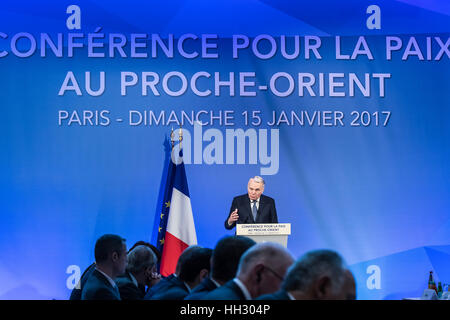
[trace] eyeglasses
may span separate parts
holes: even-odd
[[[285,278],[281,276],[276,272],[272,269],[264,265],[264,268],[268,270],[274,275],[281,281],[285,280],[283,279]]]

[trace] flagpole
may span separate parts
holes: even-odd
[[[174,142],[175,140],[174,135],[174,131],[172,126],[170,137],[172,149],[173,152],[174,146]]]
[[[161,275],[166,276],[170,275],[175,271],[178,259],[184,250],[191,245],[197,244],[197,239],[190,198],[185,169],[183,162],[183,157],[178,154],[180,164],[173,162],[170,164],[173,171],[168,184],[171,189],[170,196],[165,199],[165,207],[164,209],[165,215],[160,216],[165,218],[166,223],[165,228],[161,229],[162,233],[161,238],[162,252],[160,269]],[[181,125],[180,124],[178,142],[179,140],[179,153],[182,153],[182,146],[183,134]],[[172,151],[173,153],[175,140],[173,127],[171,133]]]

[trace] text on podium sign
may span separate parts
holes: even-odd
[[[285,223],[277,224],[236,224],[237,231],[236,229],[236,234],[245,236],[246,235],[290,235],[291,231],[291,227],[290,223]]]

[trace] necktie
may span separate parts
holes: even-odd
[[[257,207],[256,205],[257,201],[255,200],[251,202],[253,203],[252,211],[253,216],[255,223],[256,221],[257,211]]]

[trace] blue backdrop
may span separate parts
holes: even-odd
[[[129,247],[138,240],[156,242],[154,223],[159,214],[168,158],[164,144],[172,128],[179,129],[174,116],[204,110],[222,116],[222,124],[217,120],[202,127],[202,137],[188,121],[182,126],[191,137],[191,163],[185,166],[199,245],[213,248],[219,237],[235,233],[222,227],[234,196],[245,193],[249,176],[263,175],[266,181],[265,194],[275,198],[280,221],[293,224],[288,249],[297,257],[311,249],[328,248],[341,253],[356,276],[358,299],[396,299],[420,296],[427,283],[428,271],[433,270],[438,280],[449,284],[450,242],[450,126],[449,45],[450,7],[447,1],[403,0],[375,1],[306,1],[254,0],[200,1],[172,0],[167,2],[78,0],[79,15],[66,9],[73,3],[66,1],[5,1],[0,6],[0,103],[1,167],[0,299],[67,299],[80,273],[94,260],[93,249],[96,239],[104,233],[116,233],[126,238]],[[332,111],[343,115],[342,122],[289,123],[292,113]],[[174,35],[174,56],[168,59],[159,47],[157,58],[152,58],[151,34],[159,34],[164,44]],[[159,74],[158,96],[148,87],[145,95],[142,91],[142,71]],[[138,124],[141,115],[134,111],[130,122],[130,110],[153,112],[157,119],[164,110],[166,123]],[[62,49],[60,57],[49,48],[41,55],[43,32],[56,43],[61,33]],[[116,49],[112,58],[107,47],[112,33],[123,35],[125,57]],[[199,57],[187,59],[178,52],[176,40],[189,33],[200,38],[185,40],[183,49],[188,53],[199,51]],[[227,133],[239,134],[239,128],[247,133],[245,149],[236,144],[227,148]],[[97,96],[86,93],[86,71],[92,73],[91,90],[100,89],[100,71],[105,73],[104,92]],[[300,37],[299,57],[287,60],[281,53],[281,36],[286,36],[286,53],[294,53],[295,35]],[[233,39],[237,35],[247,35],[250,44],[233,59]],[[269,55],[272,37],[278,46],[273,58],[261,59],[252,50],[253,41],[266,34],[256,47],[257,52]],[[206,50],[218,58],[201,57],[201,35],[216,35],[207,42],[217,46]],[[215,72],[223,82],[228,80],[234,71],[234,96],[225,84],[215,91]],[[148,41],[137,39],[136,54],[148,53],[148,58],[132,57],[132,35],[146,34]],[[73,42],[85,44],[69,55],[68,34],[83,34]],[[198,72],[207,72],[196,81],[198,91],[211,93],[204,97],[192,90],[190,79]],[[85,110],[108,112],[83,124],[82,117]],[[88,51],[89,34],[105,34],[92,42],[105,45]],[[121,80],[131,81],[133,72],[138,82],[121,94]],[[317,45],[318,58],[312,49],[305,57],[305,36],[311,36],[310,46]],[[287,117],[270,126],[273,111],[279,116],[284,110]],[[187,80],[187,90],[178,96],[169,94],[181,89],[183,74]],[[169,80],[164,91],[163,77],[174,70],[180,73]],[[311,87],[301,90],[300,77],[305,82],[315,80]],[[350,77],[359,79],[351,95]],[[387,45],[396,46],[388,59]],[[81,95],[77,95],[73,78],[79,84]],[[223,112],[233,116],[226,124]],[[129,76],[121,79],[121,72],[129,72]],[[379,74],[390,75],[381,82]],[[238,160],[244,149],[243,164]],[[377,5],[374,11],[366,11],[372,5]],[[271,173],[261,170],[272,166]],[[203,122],[210,118],[201,113]],[[203,147],[194,149],[199,140]],[[105,57],[92,57],[103,52]],[[70,71],[74,77],[66,79]]]

